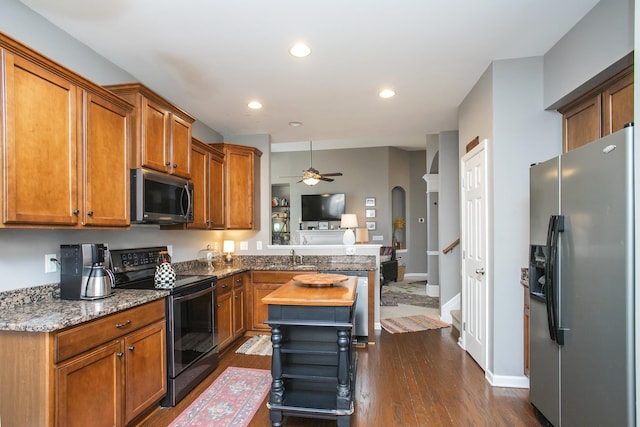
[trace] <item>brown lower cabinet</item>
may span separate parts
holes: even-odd
[[[317,271],[270,271],[256,270],[252,272],[251,303],[251,328],[257,331],[270,332],[270,327],[264,323],[267,319],[268,313],[268,305],[262,303],[261,299],[292,279],[295,275],[317,273]]]
[[[246,330],[246,291],[251,277],[249,272],[244,272],[218,280],[217,284],[216,301],[216,311],[218,330],[218,346],[219,352],[223,350],[237,338],[243,335]]]
[[[56,332],[48,333],[2,331],[0,335],[0,361],[3,367],[0,377],[0,412],[3,425],[72,426],[126,426],[159,402],[166,393],[165,314],[164,300],[158,300]]]

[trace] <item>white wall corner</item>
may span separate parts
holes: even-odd
[[[455,294],[455,296],[445,303],[441,305],[441,309],[440,320],[447,323],[451,324],[453,320],[451,316],[451,310],[459,310],[461,306],[461,293]]]

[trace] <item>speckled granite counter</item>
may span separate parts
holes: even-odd
[[[59,299],[59,284],[50,284],[29,288],[0,292],[0,330],[8,331],[51,332],[137,306],[166,296],[169,292],[162,290],[115,290],[114,294],[106,298],[94,301],[72,301]],[[237,256],[231,265],[223,264],[216,264],[213,271],[208,270],[206,265],[197,261],[178,262],[173,265],[177,273],[211,275],[221,279],[243,271],[258,270],[339,271],[371,271],[377,269],[375,256],[305,256],[303,264],[292,264],[288,256]]]
[[[20,303],[16,305],[8,305],[6,301],[11,298],[0,298],[0,301],[4,301],[4,306],[0,306],[0,330],[9,331],[44,332],[51,332],[114,313],[165,297],[169,292],[161,290],[117,290],[109,297],[93,301],[80,301],[62,300],[56,297],[56,287],[47,285],[43,287],[29,288],[32,294],[33,301],[29,303]],[[48,293],[49,297],[33,297],[33,293],[39,291]]]

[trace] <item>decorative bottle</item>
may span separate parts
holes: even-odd
[[[169,254],[165,251],[160,251],[158,259],[158,265],[156,266],[156,270],[154,280],[156,288],[166,289],[170,289],[175,285],[176,279],[176,274],[171,264],[171,259]]]

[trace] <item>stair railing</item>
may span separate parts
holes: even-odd
[[[460,238],[458,238],[454,241],[444,249],[442,250],[443,254],[446,254],[452,251],[456,246],[460,244]]]

